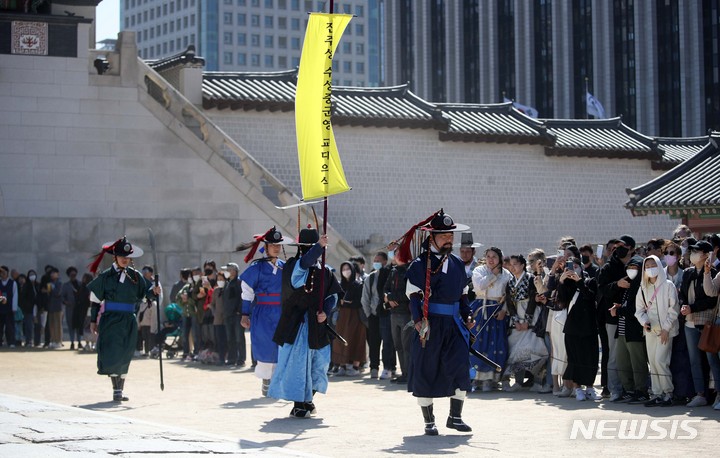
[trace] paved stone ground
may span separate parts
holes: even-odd
[[[164,359],[165,391],[159,389],[158,360],[134,360],[125,389],[131,401],[119,405],[108,402],[112,394],[109,379],[95,374],[95,354],[67,350],[1,349],[0,360],[0,457],[107,456],[137,457],[149,454],[175,456],[224,454],[309,455],[353,457],[387,455],[454,455],[459,456],[498,455],[571,456],[586,455],[672,455],[697,456],[715,452],[720,434],[720,412],[707,407],[692,410],[682,406],[655,409],[602,402],[582,402],[531,393],[472,393],[465,404],[464,419],[474,428],[473,434],[462,434],[443,427],[449,403],[447,399],[436,400],[435,409],[439,423],[440,437],[424,437],[420,409],[403,387],[365,377],[331,379],[328,395],[317,395],[318,417],[310,419],[287,418],[292,403],[264,398],[260,395],[260,382],[249,369],[231,370]],[[570,440],[574,420],[604,422],[600,437],[617,436],[636,422],[638,429],[645,423],[648,435],[659,436],[657,429],[667,432],[666,436],[688,437],[683,425],[697,432],[693,440],[669,439],[585,439],[580,431],[577,440]]]

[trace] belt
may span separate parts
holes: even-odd
[[[456,316],[459,312],[459,302],[455,302],[451,304],[439,303],[430,302],[428,309],[429,314],[449,316]]]
[[[280,293],[258,293],[257,295],[256,293],[257,300],[257,304],[265,305],[269,305],[278,306],[282,303],[278,300],[268,300],[262,301],[259,299],[260,297],[277,298],[279,299],[280,295]]]
[[[107,311],[122,312],[135,313],[135,304],[124,303],[118,302],[112,302],[106,301],[104,310]]]

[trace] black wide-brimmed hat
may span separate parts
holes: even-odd
[[[253,241],[241,244],[236,247],[236,251],[243,251],[250,249],[249,253],[245,257],[244,259],[247,264],[254,256],[258,248],[260,243],[277,244],[288,244],[291,242],[285,239],[280,231],[277,230],[275,225],[263,234],[257,234],[253,236]]]
[[[424,220],[414,225],[405,233],[401,239],[400,247],[397,251],[397,258],[403,262],[409,262],[411,259],[410,247],[417,230],[432,233],[465,232],[469,230],[469,226],[462,224],[456,224],[450,215],[444,213],[442,208]]]
[[[311,246],[319,242],[320,236],[318,230],[309,226],[310,227],[301,229],[298,237],[297,242],[289,243],[289,245],[294,246]]]
[[[470,232],[463,232],[459,235],[461,235],[461,239],[459,244],[455,244],[454,247],[458,247],[463,248],[463,247],[476,248],[481,247],[484,245],[478,242],[474,242],[473,238],[473,234]]]
[[[96,273],[99,266],[105,254],[116,256],[131,258],[137,258],[143,255],[144,251],[139,247],[132,244],[128,241],[126,235],[114,242],[108,242],[103,245],[101,251],[94,256],[94,261],[87,267],[91,273]]]
[[[442,208],[434,214],[430,221],[425,224],[420,226],[419,229],[423,231],[436,233],[451,232],[460,232],[469,230],[469,226],[462,224],[456,224],[451,216],[445,213]]]

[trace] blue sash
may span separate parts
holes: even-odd
[[[135,304],[124,303],[116,302],[112,302],[106,301],[104,310],[107,311],[122,312],[135,313]]]
[[[455,302],[451,304],[429,302],[428,307],[428,314],[436,315],[449,316],[453,318],[458,328],[466,342],[469,346],[469,339],[470,335],[469,331],[461,319],[459,312],[459,302]]]

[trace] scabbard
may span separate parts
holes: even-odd
[[[330,324],[326,321],[325,324],[327,332],[331,334],[332,336],[336,338],[342,342],[344,346],[348,346],[348,343],[345,338],[340,335]]]
[[[479,359],[484,363],[489,366],[494,368],[498,373],[502,372],[502,367],[495,362],[490,359],[489,358],[472,347],[469,347],[469,353]]]

